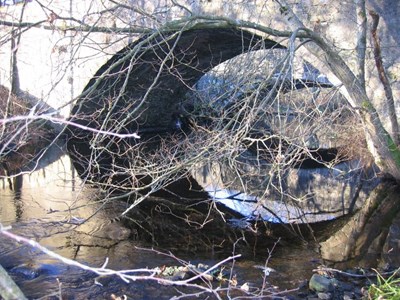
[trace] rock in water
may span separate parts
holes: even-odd
[[[331,280],[330,279],[323,276],[322,275],[314,274],[311,278],[309,283],[309,287],[311,291],[312,290],[318,293],[320,292],[324,293],[325,292],[330,292],[334,290],[334,286]]]

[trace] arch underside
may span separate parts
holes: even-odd
[[[146,35],[117,53],[104,65],[97,72],[87,85],[72,111],[71,121],[90,126],[93,122],[90,117],[94,115],[106,120],[106,114],[114,114],[121,118],[129,117],[120,130],[138,131],[142,128],[173,128],[174,118],[179,111],[179,104],[190,89],[203,75],[216,66],[240,54],[257,49],[284,48],[274,42],[248,32],[235,29],[198,29],[175,33],[165,33],[154,36]],[[104,106],[113,107],[105,111]],[[83,118],[76,117],[83,114]],[[98,110],[103,110],[99,115]]]

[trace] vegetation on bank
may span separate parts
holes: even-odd
[[[387,278],[384,277],[378,273],[377,276],[377,283],[370,286],[368,291],[369,299],[374,299],[381,300],[385,299],[389,300],[396,300],[400,299],[400,286],[399,269],[394,274]]]

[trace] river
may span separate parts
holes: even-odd
[[[10,232],[35,241],[53,252],[86,265],[99,268],[108,260],[107,269],[119,270],[146,268],[152,269],[167,266],[181,266],[188,263],[196,265],[200,263],[211,266],[233,255],[242,255],[234,261],[230,260],[224,264],[224,276],[228,279],[234,277],[236,281],[213,282],[212,286],[229,287],[230,293],[248,295],[275,293],[281,290],[297,288],[303,281],[311,276],[312,272],[321,262],[315,243],[285,240],[274,246],[276,239],[272,239],[265,249],[226,248],[215,252],[205,251],[187,251],[179,237],[170,232],[168,245],[174,244],[173,253],[163,245],[140,240],[137,235],[119,221],[118,216],[129,204],[123,201],[115,201],[111,203],[103,203],[98,189],[84,184],[76,174],[69,157],[62,149],[54,147],[41,158],[34,171],[24,173],[11,179],[1,178],[0,198],[2,203],[0,210],[0,218],[2,226],[11,226]],[[169,299],[199,292],[204,298],[210,294],[195,287],[176,286],[161,284],[152,279],[145,279],[127,283],[116,276],[99,276],[89,270],[70,265],[46,254],[28,244],[21,243],[1,235],[0,250],[0,263],[9,273],[29,299],[57,299],[61,292],[63,299],[108,299],[125,295],[130,299]],[[237,283],[235,288],[233,282]]]

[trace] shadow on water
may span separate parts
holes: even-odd
[[[280,224],[254,219],[255,214],[249,214],[226,205],[218,206],[221,199],[203,198],[205,194],[199,187],[207,187],[207,175],[202,182],[194,173],[192,179],[197,178],[199,195],[196,199],[201,205],[180,210],[182,197],[177,201],[171,197],[151,196],[126,218],[121,219],[120,214],[131,204],[126,201],[102,202],[103,196],[98,189],[85,185],[77,178],[70,159],[58,145],[42,157],[35,170],[14,177],[13,191],[9,188],[7,178],[2,178],[0,220],[3,225],[11,225],[13,233],[32,239],[56,253],[94,267],[101,267],[108,257],[108,267],[117,270],[181,265],[182,261],[212,265],[234,253],[243,255],[232,265],[231,261],[224,266],[228,274],[236,277],[239,285],[248,283],[253,291],[264,286],[271,293],[281,289],[297,287],[312,275],[312,270],[324,262],[320,254],[318,240],[329,237],[331,233],[342,229],[344,224],[351,222],[351,216],[339,218],[335,221],[317,222],[313,225],[293,224]],[[197,292],[189,288],[165,286],[149,281],[138,281],[127,284],[116,277],[98,277],[93,273],[65,264],[42,253],[33,247],[2,237],[0,245],[0,264],[6,269],[29,298],[45,297],[52,299],[49,295],[58,293],[61,284],[61,290],[65,299],[110,299],[111,295],[126,295],[130,299],[168,299],[180,293]],[[208,209],[208,218],[204,218],[204,209]],[[177,182],[173,188],[183,188]],[[272,269],[266,273],[265,265]],[[220,211],[212,209],[216,204]],[[157,251],[174,254],[165,255]],[[186,187],[192,185],[185,182]],[[244,197],[241,193],[241,203]],[[191,216],[186,215],[190,210]]]

